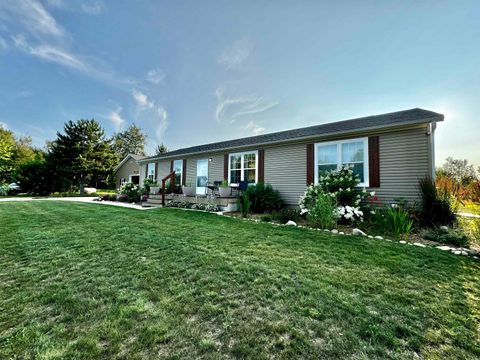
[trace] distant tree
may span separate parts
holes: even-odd
[[[145,148],[146,134],[143,133],[142,129],[133,124],[127,128],[127,129],[122,132],[116,133],[113,136],[113,149],[119,160],[123,159],[126,156],[131,153],[141,155],[145,155]]]
[[[51,164],[42,156],[38,156],[34,159],[26,162],[20,165],[15,171],[13,178],[21,187],[22,191],[38,195],[47,195],[54,191],[54,171],[51,167]]]
[[[10,180],[10,175],[13,169],[14,160],[13,157],[13,152],[15,145],[15,138],[13,132],[2,127],[0,127],[0,183],[5,182]]]
[[[169,151],[167,147],[162,143],[159,146],[158,144],[155,151],[155,155],[158,155],[166,153]]]
[[[67,183],[78,185],[81,193],[83,195],[85,185],[89,182],[107,178],[116,163],[116,158],[112,151],[111,141],[106,139],[104,130],[97,121],[81,119],[75,122],[71,121],[64,124],[64,134],[57,132],[57,139],[51,143],[48,158],[52,165],[56,173],[60,176],[63,181],[63,188]]]
[[[34,159],[37,152],[42,152],[33,148],[31,138],[29,137],[15,137],[14,133],[10,130],[0,127],[0,182],[8,182],[12,181],[12,174],[20,165]]]
[[[446,161],[442,167],[438,170],[438,174],[448,177],[462,184],[467,184],[473,181],[477,178],[477,175],[473,165],[468,163],[468,160],[464,159],[465,160],[455,159],[449,156]]]

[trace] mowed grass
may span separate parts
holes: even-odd
[[[300,358],[411,359],[415,357],[437,359],[480,358],[480,262],[470,258],[450,255],[439,250],[361,238],[336,236],[311,230],[242,221],[212,214],[166,209],[144,211],[88,204],[44,201],[0,204],[0,358],[40,359],[93,358],[143,359],[148,358],[194,359],[249,358]]]

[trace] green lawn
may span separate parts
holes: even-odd
[[[248,222],[211,214],[168,209],[142,211],[98,205],[42,201],[44,202],[0,203],[0,358],[64,359],[69,358],[187,358],[302,358],[411,359],[416,357],[438,359],[480,358],[480,262],[468,257],[455,256],[438,250],[362,238],[335,236],[311,230]]]

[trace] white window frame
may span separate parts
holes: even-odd
[[[156,176],[155,169],[155,163],[148,163],[147,166],[147,178],[153,180],[151,181],[155,181]],[[151,174],[151,170],[152,170],[150,167],[152,166],[153,167],[153,174]]]
[[[241,174],[241,181],[244,181],[244,156],[246,155],[255,154],[255,180],[254,184],[258,183],[258,150],[253,150],[255,151],[249,151],[233,153],[229,153],[228,162],[228,180],[229,184],[235,184],[237,183],[232,183],[230,182],[231,176],[231,157],[234,156],[241,156],[241,168],[240,166]]]
[[[314,148],[314,172],[315,184],[319,184],[318,163],[318,146],[337,145],[337,169],[340,169],[342,165],[342,155],[341,150],[343,144],[355,142],[363,142],[364,150],[364,182],[358,184],[358,187],[369,187],[369,160],[368,137],[364,137],[360,138],[332,141],[315,143]]]
[[[183,159],[175,159],[177,160],[173,160],[173,170],[175,173],[175,176],[177,176],[177,174],[180,174],[180,184],[178,186],[182,186],[186,184],[183,184],[183,170],[184,172],[183,165]],[[176,171],[175,170],[175,161],[176,163],[177,161],[181,163],[180,168],[181,170],[178,172]],[[178,185],[177,184],[173,184],[176,186]]]
[[[138,176],[139,178],[139,185],[140,183],[140,178],[139,174],[130,174],[129,177],[129,182],[132,183],[132,177],[134,176]]]
[[[122,186],[127,183],[126,178],[122,177],[120,180],[120,186]]]

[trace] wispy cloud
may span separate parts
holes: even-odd
[[[226,48],[219,57],[218,62],[226,67],[227,69],[239,67],[249,56],[253,48],[253,43],[246,38],[242,38],[236,42],[233,46]]]
[[[153,102],[149,100],[147,95],[138,90],[134,89],[132,92],[132,95],[137,105],[141,108],[153,108],[154,104]]]
[[[33,0],[18,0],[16,1],[4,1],[0,2],[0,18],[7,23],[12,24],[18,23],[36,39],[43,40],[47,37],[58,40],[63,39],[66,35],[65,31],[56,21],[53,17],[43,6],[40,2]]]
[[[0,36],[0,52],[7,49],[8,47],[8,45],[6,41]]]
[[[2,129],[7,130],[8,129],[8,125],[4,122],[0,121],[0,129]]]
[[[253,121],[250,121],[245,128],[247,130],[251,131],[254,135],[258,135],[264,132],[266,129]]]
[[[165,73],[160,69],[153,69],[149,71],[148,71],[147,75],[146,80],[154,84],[158,84],[162,83],[165,78]]]
[[[168,114],[164,107],[160,106],[158,106],[156,110],[155,124],[156,130],[156,138],[158,142],[162,142],[164,140],[163,137],[166,130],[169,124],[168,123]]]
[[[83,3],[81,6],[82,11],[87,14],[94,15],[98,15],[104,11],[105,10],[105,6],[103,2],[99,1],[88,1],[90,2]]]
[[[217,105],[215,113],[215,117],[218,122],[228,122],[233,123],[240,117],[248,115],[257,114],[268,110],[278,105],[280,101],[272,100],[267,100],[260,96],[255,95],[235,96],[225,96],[223,88],[218,88],[215,93],[217,100]]]
[[[108,115],[108,118],[112,123],[117,131],[120,130],[125,122],[125,120],[121,117],[122,107],[119,106]]]
[[[12,1],[0,2],[0,20],[3,20],[15,29],[11,37],[14,45],[17,49],[37,58],[46,61],[80,72],[90,77],[117,87],[129,88],[137,82],[132,79],[120,76],[112,71],[99,60],[91,56],[83,56],[71,50],[72,38],[56,21],[40,2],[33,0]],[[63,6],[63,2],[53,2],[58,6]]]

